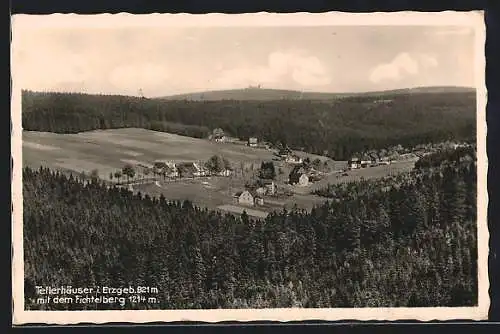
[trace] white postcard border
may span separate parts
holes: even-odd
[[[12,128],[11,143],[13,168],[12,173],[12,236],[13,262],[12,266],[13,284],[13,324],[39,323],[48,324],[61,324],[125,322],[134,323],[186,321],[199,321],[211,323],[223,321],[281,321],[325,320],[329,321],[344,320],[419,320],[423,321],[440,320],[482,320],[487,318],[490,301],[488,292],[489,286],[488,269],[489,235],[487,223],[487,205],[488,201],[487,186],[486,117],[485,59],[484,53],[485,33],[483,11],[463,12],[446,11],[435,13],[411,12],[377,13],[347,13],[335,12],[315,14],[311,13],[278,14],[268,13],[244,14],[162,14],[136,15],[124,13],[118,14],[79,15],[73,14],[29,15],[17,15],[12,18],[12,38],[11,57],[15,48],[16,36],[24,30],[38,29],[43,27],[62,28],[68,25],[97,28],[124,26],[131,27],[184,25],[189,26],[318,26],[396,25],[451,26],[475,28],[475,62],[477,102],[478,230],[478,307],[444,307],[422,308],[350,308],[314,309],[290,308],[286,309],[194,310],[103,311],[24,311],[24,291],[22,173],[21,87],[16,84],[15,69],[16,61],[12,58],[12,97],[11,124]]]

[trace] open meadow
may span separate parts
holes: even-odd
[[[272,159],[272,152],[262,149],[251,148],[246,146],[215,143],[206,140],[136,128],[117,129],[92,131],[75,134],[61,134],[27,131],[23,131],[23,165],[33,167],[42,165],[53,168],[77,172],[91,172],[94,168],[98,170],[100,179],[109,179],[109,173],[120,169],[127,163],[135,164],[139,163],[150,164],[157,160],[170,160],[190,162],[195,161],[205,161],[215,154],[223,156],[235,165],[244,162],[258,164],[262,161]]]
[[[163,195],[170,200],[181,200],[188,199],[198,205],[215,209],[220,206],[232,204],[232,194],[243,189],[246,181],[250,180],[262,161],[272,161],[274,152],[263,149],[225,143],[216,143],[206,140],[136,128],[119,129],[93,131],[76,134],[61,134],[27,131],[23,131],[23,165],[35,168],[42,166],[77,174],[84,172],[88,175],[92,170],[97,170],[101,179],[110,181],[109,174],[118,171],[127,163],[133,165],[142,164],[149,165],[158,160],[191,161],[205,161],[214,155],[222,155],[237,169],[241,166],[250,171],[244,175],[237,174],[233,177],[205,177],[193,179],[160,181],[133,185],[132,190],[153,196]],[[282,198],[271,198],[262,209],[267,212],[289,208],[296,204],[301,208],[309,209],[320,202],[315,196],[294,195]],[[276,164],[283,166],[284,172],[279,177],[281,183],[286,181],[289,170],[283,163]]]
[[[154,196],[162,195],[169,200],[190,200],[197,205],[214,209],[220,208],[227,211],[227,205],[232,205],[231,211],[237,213],[238,208],[234,207],[233,194],[244,189],[246,183],[254,179],[261,162],[274,160],[277,172],[276,181],[280,188],[288,190],[292,195],[266,198],[265,205],[259,208],[260,216],[272,211],[280,211],[284,208],[290,209],[296,205],[299,208],[309,210],[316,205],[322,204],[326,199],[310,193],[325,186],[329,183],[349,182],[361,179],[376,178],[410,170],[414,166],[414,161],[396,162],[388,166],[381,166],[349,171],[347,176],[334,172],[346,167],[346,161],[337,162],[324,157],[309,155],[299,152],[299,155],[313,159],[320,158],[322,162],[327,161],[331,172],[321,180],[305,187],[293,186],[287,184],[292,166],[276,159],[272,151],[227,143],[216,143],[206,140],[136,128],[120,129],[91,131],[77,134],[61,134],[27,131],[23,132],[23,165],[35,168],[41,166],[48,167],[65,172],[90,174],[92,170],[97,170],[99,177],[106,181],[110,181],[110,174],[122,169],[125,164],[140,165],[151,165],[155,160],[192,161],[205,161],[214,155],[224,156],[235,168],[236,172],[232,177],[204,177],[193,179],[171,180],[162,180],[141,184],[134,184],[130,189]]]

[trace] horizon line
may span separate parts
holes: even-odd
[[[134,97],[140,98],[143,97],[149,99],[162,99],[183,96],[201,94],[223,92],[238,91],[253,90],[272,91],[291,92],[312,94],[333,95],[357,95],[374,93],[372,94],[396,91],[436,88],[453,88],[477,90],[477,87],[471,86],[447,85],[431,85],[427,86],[417,86],[378,90],[354,91],[334,91],[330,92],[324,91],[311,91],[307,90],[285,89],[267,87],[250,86],[243,88],[237,88],[219,89],[199,91],[194,91],[183,93],[178,93],[166,95],[160,95],[150,96],[119,93],[88,92],[82,91],[43,90],[26,89],[22,88],[21,92],[43,93],[52,94],[73,94],[92,95],[111,96]]]

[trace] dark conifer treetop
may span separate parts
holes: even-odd
[[[457,156],[445,155],[430,157],[418,164],[414,172],[381,181],[367,181],[324,190],[331,200],[309,212],[297,210],[272,213],[265,220],[255,221],[245,215],[239,217],[198,208],[189,202],[167,202],[164,197],[153,198],[102,184],[98,180],[84,181],[46,169],[33,170],[26,167],[23,171],[24,212],[25,297],[27,309],[83,309],[110,308],[110,305],[34,304],[35,286],[149,286],[158,288],[158,304],[138,304],[137,308],[183,309],[194,308],[335,307],[471,306],[477,304],[476,176],[475,153],[471,151]]]

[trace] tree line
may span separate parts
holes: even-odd
[[[353,153],[385,148],[400,144],[407,148],[421,143],[440,142],[448,139],[461,140],[475,138],[475,93],[418,93],[389,96],[391,103],[376,103],[377,96],[362,96],[341,98],[329,101],[293,100],[263,101],[238,101],[234,100],[200,101],[148,99],[123,96],[91,95],[70,93],[37,93],[23,90],[22,99],[22,123],[25,130],[71,133],[100,129],[136,127],[179,134],[199,138],[207,138],[213,130],[220,127],[226,134],[246,140],[251,136],[275,144],[281,144],[316,154],[323,154],[338,160],[348,160]]]
[[[451,159],[433,167],[424,167],[390,182],[368,181],[336,190],[336,200],[331,199],[309,212],[297,209],[272,213],[264,220],[254,220],[245,214],[238,216],[195,207],[191,202],[168,201],[163,196],[156,198],[105,185],[97,180],[87,181],[44,168],[23,170],[24,218],[25,300],[26,309],[104,309],[110,305],[36,304],[35,285],[110,286],[124,287],[141,285],[159,288],[158,304],[128,305],[124,308],[183,309],[297,307],[374,307],[471,306],[477,304],[476,175],[475,160]]]

